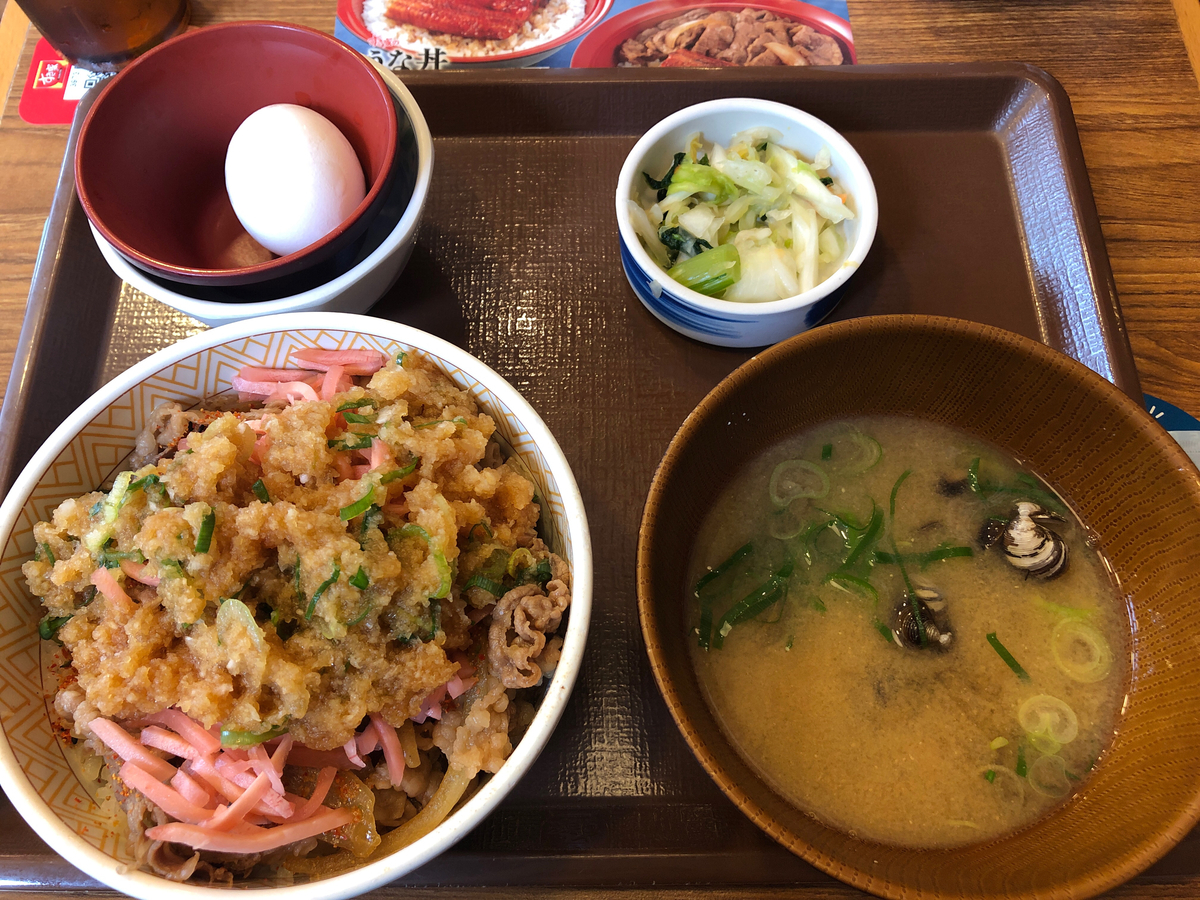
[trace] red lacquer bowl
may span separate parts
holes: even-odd
[[[391,94],[371,62],[330,35],[300,26],[271,22],[235,22],[201,28],[173,39],[139,57],[108,84],[92,106],[81,129],[75,160],[76,183],[84,210],[99,232],[133,265],[173,281],[214,286],[257,283],[301,271],[331,258],[363,234],[387,196],[397,147],[397,116]],[[238,264],[237,242],[248,237],[234,213],[225,188],[224,163],[229,140],[244,119],[259,108],[276,103],[292,103],[311,108],[331,120],[348,139],[364,169],[368,193],[348,219],[322,239],[290,255],[251,265]]]
[[[496,67],[520,67],[533,65],[547,57],[558,48],[575,40],[597,25],[611,9],[614,0],[586,0],[584,16],[581,22],[564,34],[545,43],[506,53],[497,53],[485,56],[461,56],[449,55],[450,63],[457,66]],[[372,45],[391,50],[401,50],[420,56],[420,48],[400,45],[396,42],[379,38],[368,29],[362,17],[363,0],[338,0],[337,13],[338,17],[351,33]]]
[[[854,63],[856,59],[849,22],[819,7],[796,0],[716,0],[706,3],[695,0],[654,0],[619,13],[592,30],[577,47],[571,62],[572,68],[614,68],[616,53],[623,43],[648,27],[697,8],[738,11],[748,7],[765,10],[809,26],[819,32],[835,39],[841,48],[846,63]]]

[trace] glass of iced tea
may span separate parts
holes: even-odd
[[[112,72],[117,70],[143,52],[186,29],[190,19],[189,0],[44,0],[17,0],[18,4],[49,43],[73,63],[94,71]]]

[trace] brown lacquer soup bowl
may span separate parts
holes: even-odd
[[[777,345],[742,365],[707,396],[679,429],[655,475],[641,524],[638,554],[638,606],[652,668],[672,714],[699,761],[728,796],[767,834],[816,867],[858,888],[886,897],[977,897],[1080,898],[1109,890],[1156,861],[1191,829],[1200,815],[1200,562],[1200,474],[1174,441],[1128,396],[1074,360],[1031,340],[988,326],[936,317],[887,316],[830,324]],[[862,414],[913,417],[955,428],[1016,458],[1068,502],[1115,575],[1123,644],[1112,645],[1117,683],[1115,735],[1088,775],[1073,781],[1063,804],[1012,833],[944,849],[919,849],[859,838],[827,824],[781,797],[735,749],[707,702],[692,660],[697,635],[693,554],[701,524],[721,489],[749,460],[787,436],[823,422]],[[1014,677],[1001,664],[996,678]]]

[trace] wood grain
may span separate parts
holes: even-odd
[[[0,81],[0,114],[3,110],[2,100],[8,96],[13,80],[16,74],[21,52],[25,42],[29,28],[29,21],[21,9],[14,3],[0,3]]]

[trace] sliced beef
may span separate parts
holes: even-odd
[[[790,29],[792,46],[800,52],[808,61],[812,65],[841,65],[844,61],[844,56],[841,49],[836,40],[813,29],[806,25],[798,25]]]
[[[707,25],[696,41],[689,49],[698,54],[715,58],[718,53],[729,46],[734,37],[733,16],[728,13],[716,13],[705,20]]]
[[[709,57],[717,65],[838,65],[845,61],[842,51],[836,40],[807,26],[779,16],[767,10],[746,7],[738,12],[697,9],[650,26],[622,44],[617,53],[618,64],[635,66],[706,67],[701,57]]]
[[[488,660],[505,688],[524,688],[538,684],[542,677],[540,658],[547,645],[547,635],[557,630],[563,614],[570,602],[569,570],[561,559],[551,554],[551,578],[544,589],[536,583],[519,586],[505,593],[493,610],[488,642]]]
[[[708,68],[729,67],[735,64],[713,58],[690,50],[681,49],[672,52],[660,65],[663,67],[700,68]]]

